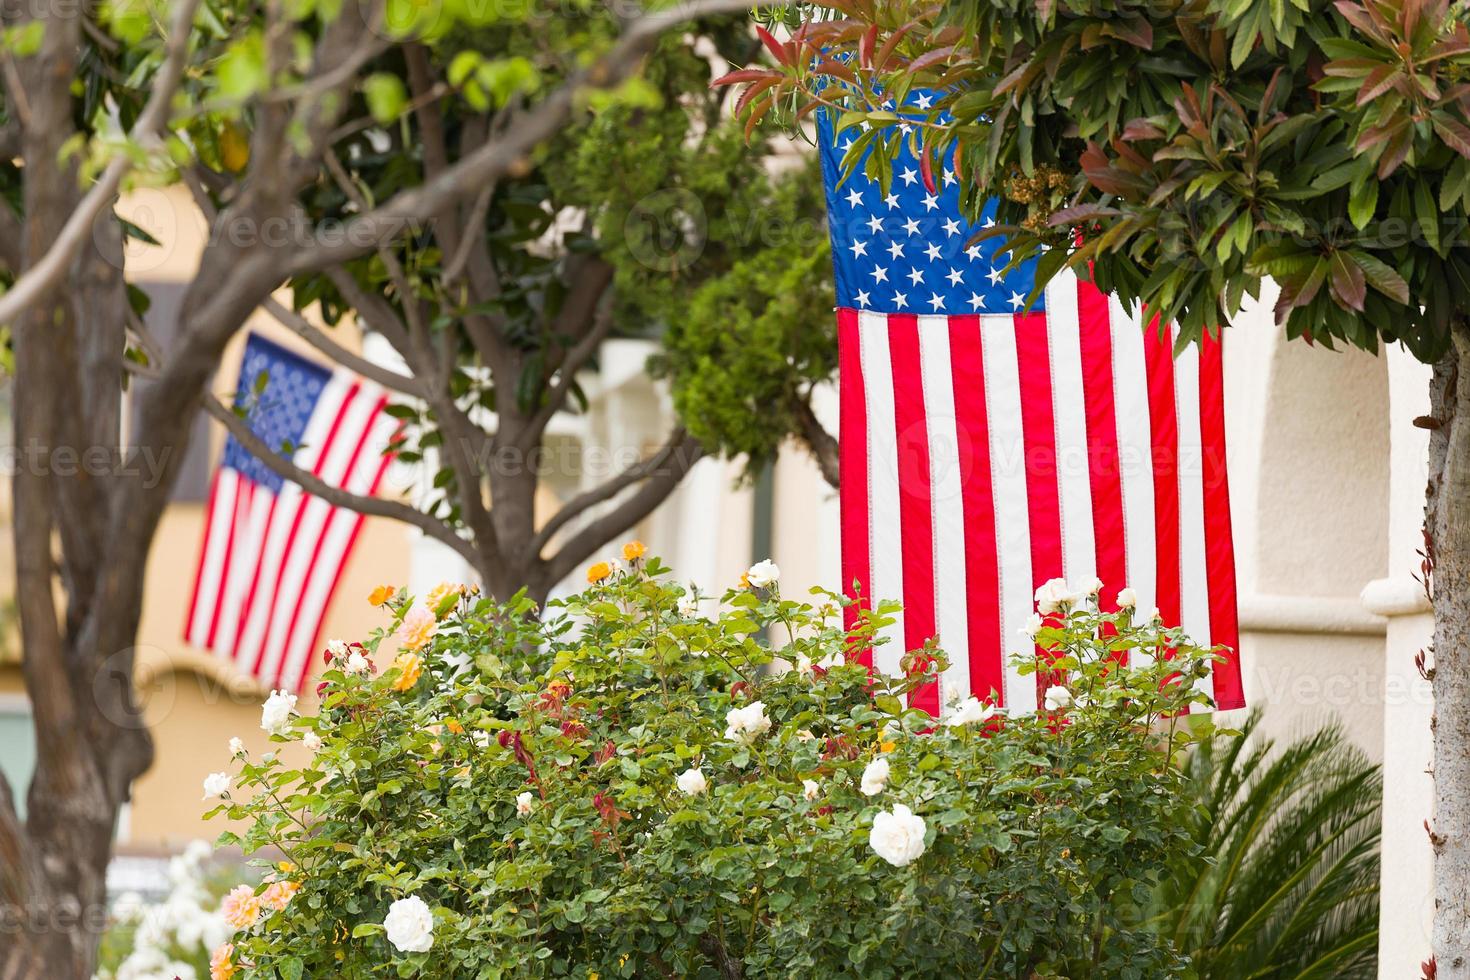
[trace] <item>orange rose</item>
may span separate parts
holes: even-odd
[[[397,636],[405,649],[417,650],[430,641],[437,627],[437,621],[432,611],[420,606],[415,606],[404,617],[399,627]]]
[[[626,561],[633,562],[639,560],[646,554],[647,548],[641,541],[633,540],[623,545],[622,552],[623,556]]]
[[[587,580],[589,584],[596,584],[608,578],[612,572],[611,566],[606,562],[598,562],[589,567],[587,571]]]
[[[421,677],[423,668],[421,660],[416,653],[409,652],[399,653],[392,666],[399,670],[399,675],[394,681],[392,685],[395,690],[405,692],[413,688]]]
[[[237,930],[251,928],[259,918],[262,908],[262,903],[260,898],[249,885],[238,885],[222,899],[221,912],[226,922]]]
[[[282,880],[271,883],[261,895],[260,899],[263,906],[278,911],[285,908],[300,887],[299,883],[288,880]]]
[[[370,594],[368,598],[370,605],[377,607],[382,606],[392,598],[396,592],[396,588],[391,585],[383,585],[374,589]]]
[[[232,960],[235,947],[230,943],[225,943],[215,949],[210,961],[210,980],[230,980],[238,970]]]

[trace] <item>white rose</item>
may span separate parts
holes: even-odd
[[[1094,577],[1089,590],[1089,594],[1094,596],[1100,594],[1104,586],[1103,582],[1099,577]]]
[[[1050,686],[1046,691],[1044,697],[1044,707],[1049,711],[1058,711],[1071,705],[1075,702],[1072,694],[1065,686]]]
[[[768,558],[751,566],[746,573],[746,578],[750,585],[756,588],[767,588],[778,583],[780,576],[779,567]]]
[[[1020,630],[1021,634],[1031,640],[1034,641],[1039,630],[1043,628],[1045,624],[1041,615],[1032,613],[1027,622]]]
[[[401,952],[426,952],[433,946],[433,918],[429,906],[417,895],[393,902],[383,923],[388,941]]]
[[[1035,599],[1038,611],[1044,616],[1068,610],[1074,605],[1084,600],[1091,593],[1072,589],[1062,577],[1049,580],[1036,590]]]
[[[900,867],[910,864],[924,853],[926,826],[923,818],[913,813],[905,804],[895,804],[891,812],[880,812],[875,815],[868,842],[876,854],[892,865]]]
[[[202,799],[206,800],[216,797],[221,797],[230,790],[231,776],[225,772],[210,773],[203,781],[203,795]]]
[[[1134,589],[1130,587],[1125,587],[1119,591],[1116,599],[1119,610],[1135,608],[1137,604],[1137,595]]]
[[[359,675],[368,673],[371,668],[371,662],[359,651],[354,649],[347,657],[344,666],[346,673]]]
[[[860,789],[863,794],[870,796],[875,796],[884,790],[890,778],[890,764],[886,758],[881,757],[874,760],[867,765],[862,775]]]
[[[1150,613],[1149,620],[1152,622],[1161,622],[1161,615],[1159,610],[1157,607],[1153,607]]]
[[[995,715],[996,711],[994,705],[984,704],[974,697],[970,696],[956,706],[946,721],[947,725],[952,728],[956,728],[985,722]]]
[[[231,757],[240,756],[245,750],[243,742],[239,737],[232,737],[229,741],[229,749]]]
[[[690,768],[678,776],[676,780],[677,788],[686,795],[691,796],[701,795],[707,791],[708,785],[707,779],[699,768]]]
[[[755,701],[746,707],[730,709],[727,713],[727,729],[724,737],[749,744],[771,728],[771,722],[765,713],[765,707],[762,701]]]
[[[350,649],[347,643],[339,639],[327,640],[326,649],[333,660],[338,659],[347,655]]]
[[[534,799],[532,792],[528,791],[524,791],[516,796],[516,809],[517,815],[524,817],[529,815],[532,812]]]
[[[808,801],[814,801],[818,799],[820,795],[820,785],[814,780],[805,778],[802,782],[804,799]]]
[[[317,733],[309,730],[303,737],[303,744],[309,752],[316,753],[323,747],[323,741]]]
[[[263,705],[260,728],[270,734],[282,734],[288,727],[297,702],[297,696],[282,690],[272,692]]]

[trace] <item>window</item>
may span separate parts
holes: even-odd
[[[21,819],[25,819],[25,805],[27,792],[36,761],[35,737],[29,702],[22,694],[0,693],[0,772],[8,780]]]

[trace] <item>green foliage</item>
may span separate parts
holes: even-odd
[[[1370,978],[1377,976],[1381,770],[1363,757],[1335,726],[1281,747],[1259,735],[1254,715],[1242,733],[1199,744],[1187,763],[1189,799],[1196,804],[1185,825],[1208,861],[1192,858],[1176,861],[1154,898],[1154,923],[1191,961],[1190,975],[1211,980],[1234,980],[1241,977]]]
[[[844,20],[809,19],[791,43],[767,45],[776,69],[739,71],[729,80],[774,97],[777,107],[809,111],[819,97],[847,108],[839,126],[858,127],[848,166],[875,145],[866,169],[881,180],[897,140],[907,139],[933,162],[954,150],[969,208],[991,195],[1002,199],[995,235],[1006,237],[1016,259],[1040,254],[1043,279],[1067,264],[1127,301],[1140,300],[1191,338],[1219,329],[1270,276],[1282,286],[1275,313],[1290,335],[1375,349],[1381,341],[1403,341],[1421,360],[1434,361],[1449,343],[1450,323],[1470,308],[1470,256],[1464,246],[1470,207],[1470,131],[1464,85],[1470,78],[1470,42],[1462,7],[1442,0],[1195,0],[1157,4],[1149,0],[962,0],[919,10],[901,0],[864,4],[832,0]],[[927,113],[902,103],[918,87],[941,92]],[[901,102],[897,113],[879,103],[892,95]],[[794,8],[793,23],[813,14]]]
[[[593,566],[594,585],[537,620],[524,598],[504,606],[447,589],[418,602],[400,594],[385,608],[394,621],[361,646],[331,645],[321,715],[295,718],[275,739],[322,741],[309,765],[291,769],[275,754],[243,760],[234,793],[215,811],[250,824],[221,841],[286,853],[297,891],[233,938],[241,976],[625,977],[806,976],[921,977],[1157,977],[1177,974],[1179,957],[1143,919],[1161,875],[1198,851],[1177,811],[1186,776],[1172,761],[1197,735],[1180,713],[1206,700],[1190,686],[1211,658],[1173,630],[1096,610],[1094,597],[1075,597],[1036,634],[1051,653],[1046,683],[1068,686],[1075,703],[1051,713],[988,717],[977,701],[951,709],[943,724],[902,707],[902,698],[944,665],[938,650],[910,652],[901,678],[873,674],[854,658],[894,612],[886,605],[845,632],[834,596],[810,604],[782,597],[776,588],[731,590],[715,605],[669,583],[658,560],[635,559],[625,571]],[[391,904],[417,896],[432,912],[432,942],[384,929]],[[394,630],[408,646],[383,673],[353,672],[353,655],[375,657]],[[898,853],[884,833],[906,806],[924,822]],[[766,633],[793,637],[774,649],[757,638]]]

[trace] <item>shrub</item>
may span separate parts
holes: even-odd
[[[316,756],[304,769],[287,768],[277,755],[242,759],[236,785],[214,812],[249,821],[247,832],[220,840],[289,856],[267,875],[215,977],[428,976],[436,977],[1169,976],[1179,957],[1143,922],[1151,894],[1169,863],[1195,850],[1176,812],[1183,776],[1173,759],[1196,736],[1180,716],[1206,699],[1191,688],[1211,656],[1131,610],[1099,614],[1095,594],[1067,594],[1032,628],[1048,659],[1022,668],[1045,671],[1053,711],[1005,717],[972,700],[949,706],[941,722],[904,707],[904,697],[945,665],[938,648],[907,653],[902,677],[879,676],[858,662],[895,609],[886,605],[844,630],[840,600],[818,592],[813,603],[781,597],[772,564],[716,603],[666,581],[666,569],[630,545],[628,567],[593,566],[591,588],[538,616],[524,597],[502,605],[447,586],[416,602],[401,593],[383,604],[393,621],[362,644],[329,643],[321,714],[296,717],[289,697],[274,694],[262,722],[280,741],[305,740]],[[401,652],[378,674],[373,664],[396,632]]]

